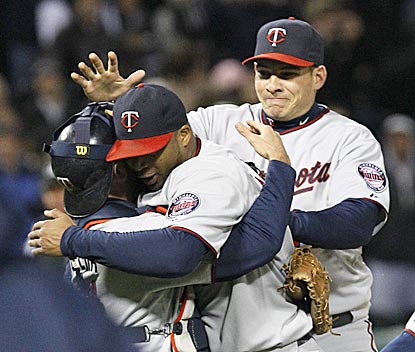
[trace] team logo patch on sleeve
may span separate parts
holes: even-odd
[[[167,212],[167,217],[171,219],[177,218],[179,216],[185,215],[189,214],[198,208],[200,204],[200,199],[196,194],[190,193],[183,193],[175,198],[172,202]]]
[[[371,163],[362,163],[357,168],[358,172],[365,181],[368,187],[372,190],[376,192],[382,192],[386,189],[387,183],[386,176],[383,170],[379,167]]]

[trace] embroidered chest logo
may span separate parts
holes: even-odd
[[[127,129],[128,132],[132,132],[132,128],[134,128],[138,123],[139,115],[137,111],[126,111],[122,113],[121,119],[121,123],[123,127]]]
[[[362,163],[358,165],[357,170],[360,175],[364,180],[369,188],[374,191],[378,193],[382,192],[386,189],[387,185],[387,181],[386,176],[383,170],[379,167],[371,163]]]
[[[189,214],[194,211],[199,207],[200,203],[200,199],[196,194],[190,193],[183,193],[175,198],[172,202],[167,212],[167,217],[171,219],[177,218],[179,216],[185,215]]]
[[[315,182],[322,183],[327,181],[330,176],[328,172],[331,164],[330,162],[323,164],[321,162],[317,161],[313,167],[309,168],[303,168],[299,170],[297,178],[295,184],[295,188],[294,195],[306,192],[313,191]]]
[[[272,45],[272,46],[276,46],[279,43],[283,42],[285,39],[286,34],[286,30],[283,28],[275,27],[277,28],[271,28],[268,30],[267,39]]]

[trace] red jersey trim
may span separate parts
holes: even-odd
[[[93,220],[89,222],[86,223],[83,228],[88,230],[91,227],[95,225],[100,224],[107,222],[111,220],[113,220],[113,218],[107,218],[105,219]]]
[[[296,131],[306,127],[316,122],[329,112],[329,110],[330,109],[326,108],[316,117],[313,119],[305,123],[306,124],[299,125],[293,128],[285,130],[286,131],[279,132],[280,135],[288,134],[288,133]]]
[[[186,305],[187,305],[188,298],[187,295],[187,291],[186,286],[183,291],[182,295],[180,299],[181,305],[179,312],[175,320],[174,319],[174,323],[178,323],[182,319]],[[175,338],[175,334],[173,333],[170,334],[170,339],[172,347],[173,352],[180,352],[180,351],[176,344]]]
[[[200,152],[201,148],[201,140],[200,138],[196,136],[196,150],[194,156],[198,156]]]

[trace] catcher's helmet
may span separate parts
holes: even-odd
[[[53,172],[59,183],[64,186],[64,204],[66,212],[73,217],[83,217],[93,213],[102,207],[109,193],[113,174],[113,163],[106,162],[105,158],[115,139],[115,133],[111,116],[113,103],[90,103],[80,112],[70,118],[54,132],[52,145],[44,145],[44,151],[51,155],[51,164]]]

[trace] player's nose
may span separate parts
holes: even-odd
[[[276,75],[271,75],[267,81],[266,89],[271,93],[273,93],[282,89],[281,83],[281,79]]]
[[[135,173],[139,174],[141,172],[145,169],[148,168],[148,164],[144,155],[139,157],[135,157],[128,161],[128,163],[131,169],[133,169]]]

